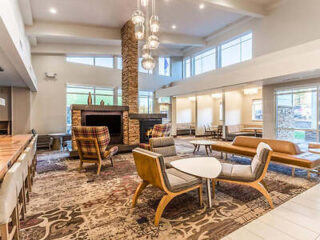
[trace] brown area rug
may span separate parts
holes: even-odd
[[[185,194],[174,199],[165,210],[159,227],[154,227],[153,222],[156,208],[163,194],[160,190],[152,187],[146,188],[138,201],[137,207],[131,210],[131,200],[134,192],[140,180],[136,173],[132,154],[122,154],[115,157],[114,169],[110,166],[110,162],[106,162],[99,177],[95,175],[96,170],[94,166],[88,166],[84,172],[78,173],[78,161],[64,159],[65,155],[58,156],[56,152],[54,157],[47,152],[48,162],[44,161],[46,155],[41,155],[42,159],[41,166],[44,170],[39,172],[36,177],[30,202],[27,207],[27,216],[21,225],[22,229],[21,234],[22,239],[90,239],[94,240],[107,239],[219,239],[269,211],[269,206],[262,195],[258,192],[251,188],[223,183],[218,186],[212,209],[207,208],[206,194],[204,197],[204,206],[199,208],[198,197],[196,191]],[[274,165],[268,173],[265,180],[276,207],[320,182],[319,177],[313,176],[311,180],[306,179],[306,174],[301,172],[298,177],[292,177],[287,174],[288,169]],[[180,155],[192,156],[193,147],[186,140],[177,139],[177,149]],[[233,158],[231,162],[249,163],[246,158]],[[203,148],[199,156],[204,154]],[[58,170],[53,166],[60,166]],[[216,154],[217,158],[221,154]]]

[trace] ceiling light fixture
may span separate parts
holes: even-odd
[[[205,8],[205,4],[203,3],[202,2],[199,6],[200,9],[204,9]]]
[[[247,95],[253,95],[258,93],[258,88],[246,88],[248,89],[244,89],[244,94]]]
[[[177,28],[176,25],[172,25],[171,27],[172,29],[176,29]]]
[[[211,98],[217,99],[222,98],[222,94],[220,93],[216,93],[211,95],[213,97]]]
[[[160,27],[160,23],[159,18],[156,14],[155,7],[155,0],[152,0],[151,8],[152,12],[152,16],[149,18],[149,8],[148,0],[137,0],[137,9],[132,15],[132,21],[135,25],[135,36],[137,40],[144,40],[145,38],[146,42],[143,46],[141,52],[142,58],[142,67],[146,70],[151,70],[155,67],[156,63],[155,59],[151,55],[151,50],[154,50],[158,48],[160,43],[158,36],[156,35],[159,31]],[[142,11],[140,8],[140,5],[144,6],[145,10]],[[143,33],[146,32],[146,34]]]
[[[51,14],[56,14],[57,12],[58,11],[54,8],[50,8],[49,11]]]

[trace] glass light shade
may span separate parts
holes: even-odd
[[[153,57],[149,55],[148,57],[142,59],[142,67],[146,70],[153,70],[156,64],[154,59]]]
[[[155,15],[152,15],[150,19],[150,29],[152,33],[156,33],[159,32],[160,24],[159,17]]]
[[[141,55],[143,58],[146,58],[150,56],[150,50],[148,45],[146,44],[144,44],[142,48]]]
[[[156,49],[159,47],[160,41],[159,43],[159,39],[155,34],[154,36],[153,34],[149,36],[148,39],[148,45],[151,50]]]
[[[135,10],[132,15],[132,19],[131,19],[134,24],[138,24],[141,23],[143,24],[145,20],[144,15],[144,13],[140,10]]]
[[[144,7],[148,6],[148,0],[141,0],[141,5]]]
[[[137,40],[142,40],[144,37],[144,27],[143,23],[139,23],[135,25],[135,36]]]

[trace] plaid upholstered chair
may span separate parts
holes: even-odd
[[[171,135],[171,124],[157,124],[155,125],[154,126],[151,134],[151,138],[168,137]],[[150,150],[150,144],[142,143],[140,144],[140,148],[141,148],[145,149]]]
[[[80,159],[80,170],[82,169],[83,163],[94,163],[98,166],[97,175],[101,174],[100,173],[103,158],[104,159],[109,159],[113,167],[113,163],[112,156],[118,152],[118,148],[117,146],[107,149],[108,145],[110,142],[110,137],[108,128],[104,126],[98,127],[77,126],[72,128],[73,130],[77,146]]]

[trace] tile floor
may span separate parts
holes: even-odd
[[[222,239],[223,240],[257,240],[261,239],[280,240],[320,240],[320,185],[317,185],[294,198],[266,214],[234,232]]]

